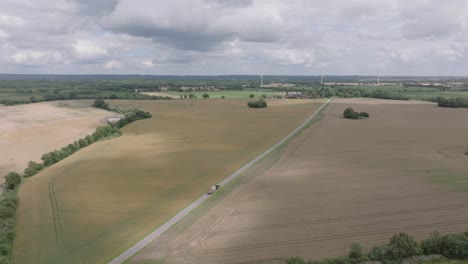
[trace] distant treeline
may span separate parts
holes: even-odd
[[[418,243],[413,237],[405,233],[395,234],[390,240],[388,244],[373,247],[367,254],[363,254],[362,246],[358,243],[353,244],[347,257],[342,257],[329,259],[318,261],[306,261],[300,257],[294,257],[286,260],[286,264],[357,264],[370,262],[375,263],[379,262],[384,263],[399,264],[404,262],[405,258],[411,258],[417,262],[405,262],[408,263],[421,263],[425,261],[449,261],[446,259],[454,259],[461,260],[468,259],[468,231],[460,234],[453,234],[442,236],[435,231],[429,238]],[[433,259],[428,259],[428,256],[432,256]]]
[[[79,150],[93,143],[106,138],[118,136],[121,134],[120,128],[139,119],[143,119],[152,117],[151,113],[142,111],[137,109],[111,108],[105,101],[101,99],[96,101],[107,109],[110,110],[115,109],[125,116],[115,123],[110,123],[104,126],[98,127],[95,132],[80,139],[60,149],[49,152],[45,154],[41,157],[42,162],[29,161],[28,165],[22,175],[15,172],[8,173],[5,177],[5,189],[0,198],[0,264],[4,264],[9,263],[10,252],[15,235],[14,231],[16,210],[18,202],[17,197],[17,188],[20,184],[23,177],[26,178],[33,176],[45,168],[58,162],[73,154]]]
[[[393,93],[388,91],[378,90],[368,90],[360,88],[317,88],[313,89],[302,90],[309,98],[329,98],[333,97],[348,98],[354,98],[358,97],[373,98],[395,100],[408,100],[411,98],[408,96],[403,94]]]
[[[169,97],[159,96],[151,96],[143,94],[137,93],[132,93],[128,92],[115,94],[103,95],[97,92],[91,93],[86,92],[84,93],[77,93],[74,92],[70,93],[58,93],[60,94],[48,93],[37,96],[32,96],[27,99],[1,99],[0,103],[8,106],[13,105],[33,103],[45,101],[65,100],[86,99],[94,99],[98,98],[111,99],[118,99],[141,100],[150,100],[173,99]]]
[[[461,108],[468,108],[468,99],[460,98],[453,98],[449,99],[442,97],[438,97],[437,100],[438,106],[442,107]]]

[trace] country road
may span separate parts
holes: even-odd
[[[201,204],[211,196],[204,194],[203,195],[168,221],[156,229],[151,233],[114,259],[108,263],[111,264],[119,264],[124,262],[145,247],[155,239],[164,233]],[[298,127],[274,145],[257,157],[237,170],[218,184],[224,186],[248,169],[257,162],[272,152],[278,147],[292,138],[296,133],[302,129],[323,109],[334,99],[329,99],[321,106],[307,119]]]

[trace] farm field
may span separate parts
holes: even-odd
[[[16,233],[12,256],[12,263],[105,263],[123,251],[192,202],[216,183],[262,152],[298,126],[322,104],[324,100],[271,100],[267,109],[248,109],[244,100],[195,100],[192,106],[189,100],[130,101],[109,100],[110,106],[136,107],[152,113],[152,118],[135,122],[123,128],[121,137],[96,143],[83,149],[62,161],[50,167],[23,183],[19,191],[20,206],[17,212]]]
[[[240,98],[249,99],[249,94],[254,94],[257,99],[263,95],[265,95],[268,97],[272,97],[278,95],[284,95],[284,92],[274,92],[270,90],[260,91],[262,90],[235,90],[231,91],[210,91],[178,92],[165,92],[165,94],[173,95],[180,98],[180,95],[186,95],[193,94],[199,98],[203,99],[202,95],[206,93],[211,97],[208,98],[221,98],[221,96],[225,96],[225,98],[230,99],[234,98],[237,99],[242,99]]]
[[[132,258],[130,263],[282,263],[285,258],[296,256],[317,260],[347,254],[351,243],[360,242],[366,250],[377,244],[384,244],[396,232],[407,232],[419,239],[428,237],[431,232],[438,231],[444,234],[466,231],[468,226],[468,157],[463,154],[467,146],[468,124],[466,120],[468,109],[454,109],[440,108],[430,103],[365,99],[336,99],[325,110],[324,116],[292,141],[278,156],[278,162],[267,159],[261,162],[250,177],[224,196],[213,197],[219,200],[196,216],[188,217]],[[342,118],[343,109],[350,106],[356,110],[370,112],[371,118],[367,120],[350,120]]]
[[[72,103],[68,101],[59,101],[13,106],[0,106],[0,141],[0,182],[4,181],[4,175],[11,171],[22,172],[30,160],[36,161],[40,161],[40,157],[45,153],[64,146],[84,136],[92,133],[98,126],[103,125],[99,119],[113,114],[110,112],[90,107],[93,101],[88,100],[86,101],[76,101]]]

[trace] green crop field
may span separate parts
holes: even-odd
[[[153,114],[153,118],[133,123],[125,127],[121,137],[94,144],[50,167],[23,183],[19,191],[20,206],[17,212],[16,237],[13,247],[12,263],[105,263],[135,243],[196,199],[210,187],[275,143],[305,120],[324,101],[300,100],[269,100],[269,107],[265,109],[248,109],[244,100],[227,100],[195,100],[192,106],[188,100],[148,101],[110,101],[111,105],[140,108]]]

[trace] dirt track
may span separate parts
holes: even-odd
[[[134,257],[130,263],[139,263],[162,260],[167,263],[280,263],[284,258],[299,255],[307,258],[318,259],[346,254],[352,242],[361,242],[365,248],[386,242],[394,232],[408,232],[420,239],[435,231],[445,233],[458,232],[468,230],[468,194],[467,157],[463,154],[467,144],[468,124],[466,120],[468,110],[439,108],[432,104],[370,100],[349,100],[341,99],[336,101],[327,109],[325,118],[308,129],[288,146],[280,161],[271,169],[239,187],[223,198],[203,216],[189,224],[169,231],[163,239],[154,242]],[[348,106],[371,113],[371,120],[344,120],[340,114]]]
[[[102,125],[98,120],[103,117],[109,116],[109,112],[102,110],[89,107],[91,101],[57,101],[51,102],[12,106],[0,106],[0,183],[4,181],[3,176],[11,171],[22,172],[30,160],[39,161],[41,156],[45,153],[52,150],[63,147],[84,136],[92,133],[98,126]]]

